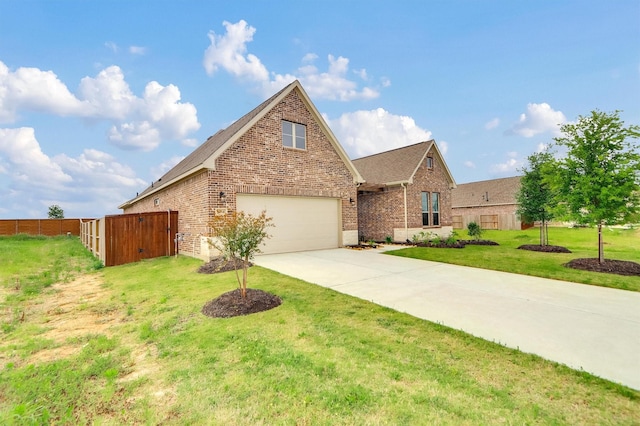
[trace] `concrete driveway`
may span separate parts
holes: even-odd
[[[386,255],[380,249],[360,251],[342,248],[338,249],[257,256],[254,263],[260,266],[431,321],[464,331],[479,337],[546,358],[640,390],[640,293],[585,285]]]

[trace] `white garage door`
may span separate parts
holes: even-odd
[[[261,249],[262,253],[280,253],[331,248],[339,247],[339,236],[341,232],[341,227],[339,217],[339,200],[331,198],[286,197],[278,196],[237,194],[237,210],[256,215],[265,210],[268,217],[272,217],[274,226],[267,229],[272,238],[267,239]]]

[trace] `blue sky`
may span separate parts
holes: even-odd
[[[119,213],[118,205],[134,196],[219,129],[229,125],[293,79],[298,78],[352,159],[435,138],[457,183],[517,175],[529,155],[551,142],[561,125],[593,110],[619,111],[626,124],[640,124],[640,1],[294,1],[24,1],[0,0],[0,218],[46,217],[49,204],[60,204],[67,217],[95,217]]]

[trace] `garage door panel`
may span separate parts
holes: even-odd
[[[292,197],[266,196],[238,194],[237,199],[237,210],[256,215],[265,210],[268,216],[273,218],[274,227],[267,229],[272,238],[266,240],[261,249],[263,253],[277,253],[332,248],[339,247],[339,236],[341,228],[339,221],[338,199],[328,198]]]

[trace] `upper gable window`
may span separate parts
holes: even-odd
[[[294,148],[303,150],[306,149],[306,126],[301,124],[291,122],[283,120],[282,123],[282,142],[284,147]]]
[[[426,165],[428,169],[433,169],[434,162],[433,157],[426,157]]]

